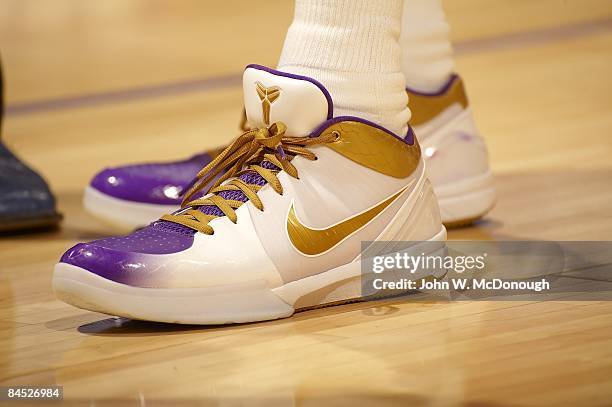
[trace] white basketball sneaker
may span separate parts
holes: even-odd
[[[420,148],[411,131],[403,138],[377,125],[357,117],[333,117],[333,101],[324,86],[311,78],[289,74],[252,64],[245,70],[243,80],[245,106],[249,121],[255,128],[241,135],[200,173],[185,195],[182,209],[128,236],[104,239],[77,245],[66,252],[54,269],[53,286],[59,298],[78,307],[110,314],[145,320],[194,324],[210,324],[254,321],[288,317],[297,310],[362,299],[361,242],[384,241],[444,241],[446,236],[433,190],[427,178]],[[219,174],[224,174],[203,197],[200,190]]]
[[[495,193],[493,185],[493,176],[489,168],[487,149],[484,141],[477,130],[464,88],[463,83],[459,76],[453,75],[448,82],[438,93],[424,93],[407,89],[412,117],[410,122],[420,142],[424,157],[427,163],[428,175],[432,183],[439,202],[442,220],[447,227],[454,227],[467,225],[484,216],[495,204]]]

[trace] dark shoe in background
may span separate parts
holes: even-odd
[[[56,212],[55,199],[44,179],[15,156],[0,139],[0,232],[9,232],[52,227],[57,225],[61,219],[61,215]],[[4,109],[4,84],[0,67],[0,132],[2,124]]]

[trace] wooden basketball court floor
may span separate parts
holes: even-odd
[[[612,303],[588,301],[412,302],[408,299],[352,304],[300,313],[289,319],[236,326],[186,327],[122,320],[70,307],[54,299],[50,284],[51,269],[63,251],[77,242],[107,236],[115,231],[89,217],[81,207],[82,191],[93,174],[102,167],[131,162],[179,158],[222,143],[236,134],[241,109],[240,72],[248,62],[275,65],[292,12],[292,1],[147,1],[143,0],[67,1],[1,0],[0,5],[0,45],[8,87],[9,110],[3,135],[10,146],[46,175],[58,197],[65,219],[60,231],[0,237],[0,384],[5,385],[63,385],[66,405],[303,405],[403,405],[432,406],[612,405]],[[450,0],[445,3],[456,46],[458,70],[465,79],[477,121],[488,142],[500,200],[486,220],[472,227],[449,232],[449,239],[611,240],[612,236],[612,2],[605,0]]]

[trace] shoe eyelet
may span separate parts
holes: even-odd
[[[330,133],[334,136],[334,138],[332,142],[338,142],[340,140],[341,136],[340,132],[335,130]]]

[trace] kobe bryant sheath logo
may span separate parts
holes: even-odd
[[[270,124],[270,114],[271,104],[275,102],[279,98],[281,90],[279,86],[266,87],[260,82],[256,82],[256,90],[260,100],[262,104],[264,123],[269,126]]]

